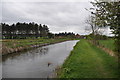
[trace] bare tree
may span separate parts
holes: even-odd
[[[90,37],[93,41],[93,43],[97,44],[99,42],[96,40],[101,39],[102,39],[103,31],[104,33],[105,29],[101,27],[99,27],[97,26],[96,17],[92,16],[89,16],[85,22],[87,25],[85,28],[85,31],[91,33]]]
[[[93,16],[89,16],[85,23],[87,23],[88,24],[85,29],[86,31],[90,31],[91,32],[92,30],[92,34],[95,35],[97,32],[98,34],[99,27],[96,26],[96,24],[95,17]]]

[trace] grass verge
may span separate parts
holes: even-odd
[[[2,40],[2,55],[9,54],[10,53],[17,52],[30,49],[36,47],[38,47],[44,45],[51,44],[64,41],[71,40],[70,38],[64,38],[52,39],[48,39],[41,38],[37,39],[8,39]]]
[[[58,73],[58,78],[118,78],[118,62],[116,58],[111,56],[107,54],[103,51],[90,43],[85,40],[80,40],[76,45],[70,55],[66,60],[62,66]]]
[[[115,42],[113,39],[108,39],[110,40],[98,40],[100,41],[98,42],[106,48],[110,49],[114,51],[115,47],[114,41]]]

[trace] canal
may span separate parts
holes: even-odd
[[[71,51],[75,45],[78,41],[79,40],[73,40],[71,41],[67,41],[59,43],[46,46],[41,47],[31,50],[24,52],[18,53],[14,53],[10,55],[4,56],[2,62],[2,77],[5,78],[46,78],[51,77],[53,76],[55,72],[54,72],[57,67],[63,64],[64,60],[68,57]]]

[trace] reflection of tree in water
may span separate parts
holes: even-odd
[[[49,48],[42,48],[41,47],[40,52],[45,55],[46,53],[47,55],[48,49]]]
[[[40,47],[42,48],[38,48],[34,50],[29,51],[29,53],[33,55],[34,56],[40,56],[44,55],[48,53],[48,48],[46,47]],[[28,55],[29,55],[29,54],[28,53]]]
[[[9,59],[10,60],[14,60],[12,59],[19,60],[32,60],[38,57],[42,57],[44,55],[48,53],[48,48],[46,47],[39,47],[41,48],[37,48],[29,51],[14,53],[3,56],[2,61],[5,61]]]

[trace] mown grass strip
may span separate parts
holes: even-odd
[[[80,40],[76,45],[68,58],[63,65],[61,69],[58,73],[58,77],[61,78],[117,78],[118,76],[118,64],[117,59],[107,54],[103,51],[95,46],[91,44],[85,40]]]

